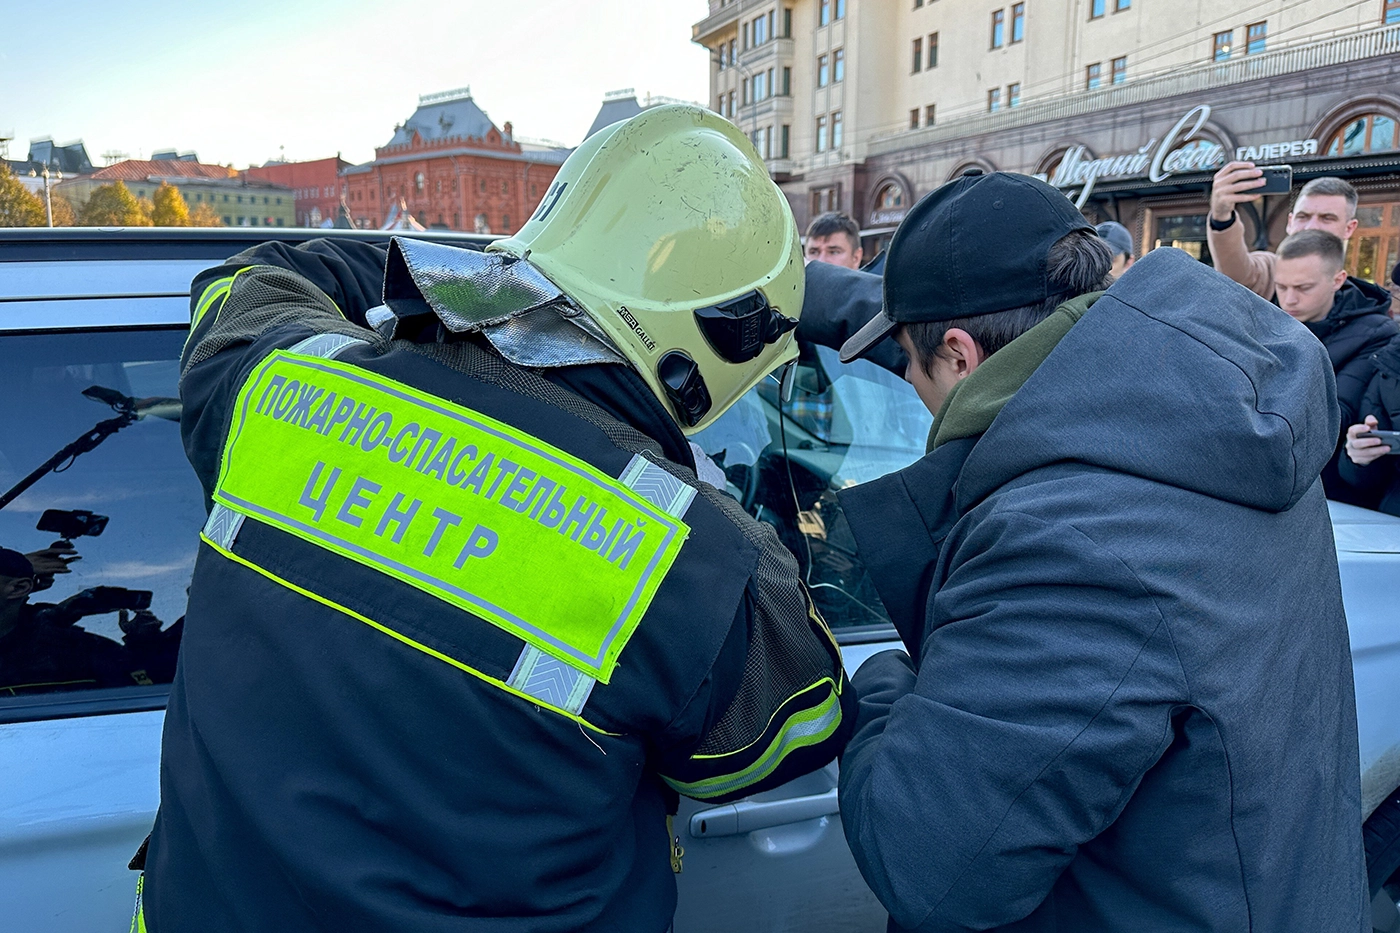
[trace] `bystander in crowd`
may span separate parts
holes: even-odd
[[[1129,231],[1123,224],[1113,221],[1107,221],[1097,225],[1096,232],[1109,246],[1113,257],[1110,275],[1115,280],[1126,272],[1135,262],[1133,237]]]

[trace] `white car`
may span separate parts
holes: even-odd
[[[155,819],[162,715],[205,503],[181,448],[176,406],[178,361],[189,318],[189,284],[196,273],[269,236],[263,230],[62,230],[0,231],[0,546],[31,553],[70,539],[83,558],[32,601],[52,605],[49,619],[69,619],[71,644],[113,650],[124,643],[141,664],[76,670],[19,654],[0,630],[0,914],[7,928],[37,933],[124,929],[132,910],[136,875],[126,866]],[[783,401],[775,384],[761,385],[698,440],[726,471],[734,494],[754,514],[773,523],[798,557],[818,604],[837,632],[851,671],[873,653],[900,645],[857,555],[832,492],[905,466],[922,455],[929,419],[908,385],[866,361],[842,366],[831,352],[816,348],[798,370],[791,397]],[[676,825],[684,850],[676,933],[883,932],[887,916],[859,876],[841,831],[834,764],[773,791],[722,807],[684,801]],[[1334,505],[1333,522],[1351,631],[1360,727],[1362,777],[1377,929],[1400,931],[1400,916],[1382,885],[1400,866],[1400,617],[1392,597],[1400,572],[1400,518]],[[325,235],[383,238],[378,232],[277,230],[289,242]],[[461,246],[482,242],[479,236],[422,234]]]

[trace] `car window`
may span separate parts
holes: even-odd
[[[767,379],[693,440],[725,471],[731,491],[751,514],[773,525],[796,556],[819,609],[833,628],[848,630],[889,624],[889,618],[865,571],[835,494],[839,489],[863,483],[909,465],[923,455],[932,419],[911,386],[895,375],[863,359],[842,365],[835,350],[806,346],[792,378],[791,396],[784,401],[777,379]]]
[[[0,546],[24,553],[36,564],[35,590],[0,607],[0,705],[19,697],[169,684],[173,675],[188,586],[204,514],[202,493],[182,450],[179,427],[178,370],[184,330],[137,330],[78,333],[10,334],[0,340],[0,500],[31,479],[33,484],[0,508]],[[68,541],[79,557],[64,573],[51,546]]]

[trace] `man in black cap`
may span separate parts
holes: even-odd
[[[909,355],[908,377],[936,416],[927,457],[899,472],[840,494],[867,567],[908,649],[874,655],[852,679],[861,699],[857,731],[842,760],[840,791],[844,829],[859,868],[892,917],[892,929],[927,931],[1358,931],[1366,929],[1357,738],[1349,643],[1320,472],[1332,452],[1339,420],[1327,353],[1304,328],[1176,249],[1154,250],[1108,289],[1109,250],[1062,194],[1028,176],[996,173],[961,177],[926,196],[903,221],[890,246],[882,310],[841,348],[848,361],[893,336]]]

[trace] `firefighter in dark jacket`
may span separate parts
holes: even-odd
[[[916,204],[893,237],[884,279],[884,309],[842,348],[847,360],[894,336],[909,355],[909,380],[936,415],[929,455],[904,470],[839,494],[868,571],[910,651],[875,654],[853,677],[861,712],[839,776],[842,822],[858,866],[900,930],[1128,933],[1132,931],[1361,931],[1367,928],[1355,703],[1337,560],[1318,474],[1333,452],[1339,424],[1332,370],[1322,345],[1277,309],[1175,249],[1155,249],[1108,288],[1109,252],[1061,193],[1026,176],[997,173],[960,178]]]
[[[160,811],[145,854],[139,922],[147,930],[656,931],[669,927],[681,854],[669,826],[679,794],[720,802],[765,789],[826,764],[844,744],[855,714],[836,646],[775,534],[697,476],[689,434],[708,424],[768,372],[796,355],[791,334],[804,294],[800,248],[793,217],[747,138],[702,108],[666,106],[599,131],[569,158],[522,231],[479,252],[398,239],[386,253],[354,241],[259,246],[198,277],[181,385],[186,449],[211,498],[164,732]]]

